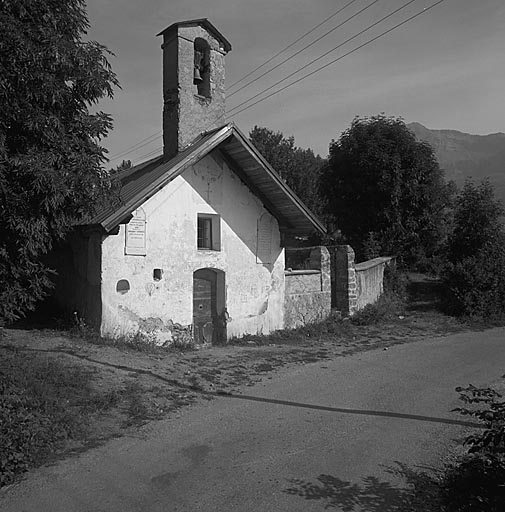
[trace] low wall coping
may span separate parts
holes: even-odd
[[[367,261],[356,264],[355,265],[355,270],[358,272],[362,272],[385,263],[389,263],[390,261],[394,259],[394,257],[379,257]]]
[[[294,275],[321,274],[320,270],[309,269],[305,269],[303,270],[285,270],[285,275]]]
[[[304,251],[316,249],[320,248],[322,246],[309,246],[305,247],[287,247],[286,246],[285,251]]]

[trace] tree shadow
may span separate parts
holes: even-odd
[[[384,467],[385,471],[405,481],[406,487],[398,487],[387,481],[381,481],[377,476],[368,476],[363,478],[361,483],[352,483],[331,475],[323,474],[317,477],[317,482],[313,482],[296,479],[290,480],[291,487],[284,490],[285,493],[300,497],[306,500],[321,500],[325,502],[324,509],[335,509],[344,512],[405,512],[409,511],[422,512],[433,512],[441,510],[441,494],[436,469],[425,467],[417,467],[413,469],[400,462],[395,462],[395,467]]]

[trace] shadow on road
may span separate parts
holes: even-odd
[[[354,483],[343,480],[335,476],[324,474],[318,476],[315,482],[294,479],[289,481],[291,486],[282,492],[308,500],[320,500],[325,502],[325,509],[333,508],[343,512],[361,511],[366,512],[404,512],[408,511],[425,512],[434,512],[440,510],[440,490],[435,471],[430,468],[422,468],[412,469],[397,461],[395,467],[386,467],[385,471],[405,481],[405,487],[398,487],[387,481],[381,481],[377,476],[368,476],[362,479],[362,483]]]
[[[66,350],[50,349],[33,349],[24,347],[19,349],[9,345],[5,345],[4,348],[12,350],[19,350],[32,352],[49,353],[57,353],[64,354],[88,361],[89,362],[137,374],[146,375],[176,387],[183,389],[192,391],[204,396],[226,398],[250,401],[301,408],[347,414],[405,419],[418,421],[478,428],[483,428],[482,424],[474,422],[421,415],[374,410],[345,408],[303,403],[278,399],[238,394],[227,392],[214,391],[206,390],[198,386],[183,383],[160,375],[148,369],[143,369],[126,366],[98,360]]]
[[[225,397],[260,402],[296,407],[319,410],[339,413],[372,416],[407,419],[412,420],[470,427],[483,428],[481,424],[474,422],[420,415],[383,411],[360,409],[356,409],[333,407],[274,399],[245,395],[226,394]]]

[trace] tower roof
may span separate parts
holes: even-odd
[[[202,18],[200,19],[188,20],[175,23],[169,26],[157,34],[157,36],[164,35],[171,31],[175,31],[178,27],[201,26],[204,28],[223,44],[225,51],[228,52],[232,50],[231,44],[213,24],[206,18]]]

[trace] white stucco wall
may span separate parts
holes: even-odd
[[[171,325],[190,326],[193,321],[193,271],[207,267],[219,269],[225,273],[227,310],[230,318],[227,327],[227,338],[250,333],[266,333],[284,327],[284,251],[280,246],[280,235],[277,221],[266,211],[261,202],[228,167],[218,153],[212,153],[187,170],[142,205],[146,218],[146,256],[125,255],[125,225],[121,225],[119,234],[106,236],[102,243],[102,335],[117,336],[143,329],[155,328],[161,342],[171,338]],[[197,250],[197,213],[216,214],[220,216],[221,251]],[[259,218],[263,226],[271,226],[271,238],[270,251],[263,235],[260,244],[262,261],[257,258],[258,228]],[[130,292],[120,295],[116,290],[117,281],[127,279],[130,284]],[[157,282],[152,278],[155,267],[163,270],[163,279]]]

